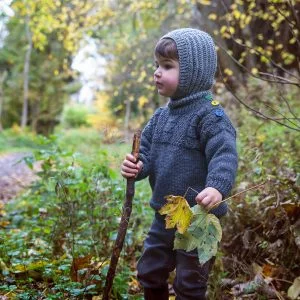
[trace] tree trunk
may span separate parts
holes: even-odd
[[[4,99],[4,92],[3,88],[4,82],[7,76],[7,72],[5,71],[1,74],[0,79],[0,133],[3,129],[2,122],[2,115]]]
[[[27,124],[28,116],[28,100],[29,80],[30,61],[32,49],[32,41],[31,34],[29,26],[30,18],[28,14],[26,17],[25,25],[26,37],[28,41],[28,47],[25,55],[24,70],[23,75],[24,79],[23,92],[23,107],[22,111],[21,128],[24,129]]]
[[[40,115],[40,100],[38,100],[30,107],[31,115],[31,130],[36,133],[37,133],[38,128],[37,127],[38,122]]]
[[[128,140],[129,140],[129,124],[131,112],[131,102],[128,98],[126,101],[126,105],[125,120],[124,126],[125,132],[125,139]]]

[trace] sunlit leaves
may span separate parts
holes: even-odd
[[[209,0],[199,0],[198,2],[203,5],[210,5],[211,3],[211,1]]]
[[[106,14],[98,16],[90,12],[96,7],[94,1],[87,1],[82,4],[82,1],[70,0],[64,2],[59,0],[55,1],[43,0],[18,0],[13,2],[12,6],[17,16],[24,18],[28,16],[30,20],[30,29],[32,33],[32,40],[35,48],[44,51],[49,41],[49,35],[54,34],[58,41],[62,42],[66,50],[73,53],[78,49],[80,40],[83,36],[83,33],[96,24],[99,18],[104,18]],[[23,22],[21,18],[19,22]]]
[[[211,20],[215,21],[217,19],[217,15],[213,13],[209,14],[208,18]]]
[[[224,74],[229,75],[227,76],[232,76],[233,75],[233,71],[231,69],[227,68],[224,69]]]
[[[259,71],[258,70],[257,68],[253,68],[252,67],[251,72],[253,75],[257,75]]]

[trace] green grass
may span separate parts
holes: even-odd
[[[0,133],[0,154],[1,154],[9,152],[26,152],[36,148],[37,146],[36,139],[36,135],[27,131],[23,132],[22,132],[17,129],[15,129],[11,128],[13,129],[8,129],[1,132]]]

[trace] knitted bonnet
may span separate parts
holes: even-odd
[[[176,44],[179,58],[179,84],[176,92],[172,99],[177,99],[189,96],[199,92],[210,90],[213,84],[217,63],[217,56],[213,40],[211,36],[205,32],[196,29],[188,28],[182,28],[170,32],[163,36],[162,39],[169,38],[173,40]]]

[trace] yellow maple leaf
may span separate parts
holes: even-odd
[[[162,215],[167,215],[165,219],[166,223],[166,229],[174,228],[176,226],[179,233],[184,234],[190,224],[193,214],[191,209],[187,201],[184,197],[180,196],[179,196],[170,195],[165,197],[168,203],[163,206],[158,212]]]

